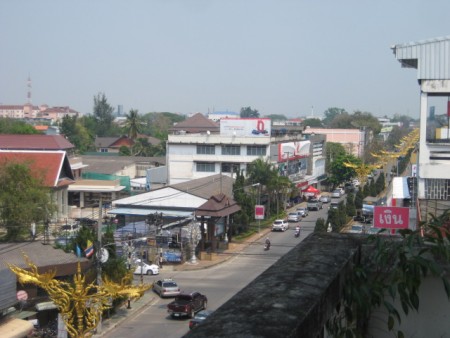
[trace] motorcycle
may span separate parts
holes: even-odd
[[[300,230],[298,229],[296,229],[294,235],[296,238],[300,236]]]
[[[264,246],[264,250],[266,251],[270,249],[270,242],[266,242]]]

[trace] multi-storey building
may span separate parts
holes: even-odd
[[[450,104],[448,98],[450,94],[450,36],[428,40],[394,45],[392,49],[397,60],[401,63],[402,67],[417,69],[417,77],[420,88],[420,130],[419,153],[416,172],[418,185],[419,218],[426,219],[430,213],[437,216],[450,208],[450,123]]]
[[[29,103],[27,103],[23,105],[0,105],[0,117],[10,118],[17,119],[44,119],[53,122],[61,121],[64,116],[78,116],[80,113],[66,106],[64,107],[50,107],[46,105],[35,106]]]
[[[318,177],[325,173],[324,148],[324,139],[316,141],[313,148],[310,138],[306,139],[301,133],[277,133],[273,132],[270,119],[265,118],[247,119],[221,119],[218,129],[216,124],[213,132],[207,128],[197,129],[200,124],[208,125],[207,118],[198,113],[191,119],[184,121],[183,130],[172,130],[172,134],[169,134],[166,148],[169,185],[221,173],[227,174],[231,176],[237,171],[246,173],[250,163],[259,158],[272,163],[276,165],[281,175],[285,175],[300,186],[307,185],[309,180],[317,182]],[[196,130],[188,133],[187,130]]]

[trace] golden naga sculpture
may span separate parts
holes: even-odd
[[[359,180],[361,185],[364,185],[367,180],[367,175],[368,175],[375,169],[379,167],[379,165],[371,165],[363,163],[359,164],[355,164],[350,162],[343,162],[344,166],[354,169]]]
[[[105,279],[102,285],[96,285],[93,283],[86,285],[85,281],[85,277],[81,275],[81,270],[80,263],[78,263],[77,273],[73,276],[73,283],[54,279],[55,275],[55,271],[39,274],[36,266],[24,253],[24,258],[30,270],[26,270],[16,266],[9,264],[8,265],[11,270],[17,277],[19,282],[23,284],[34,284],[47,291],[50,298],[56,305],[65,323],[67,330],[71,337],[88,337],[96,327],[101,317],[102,312],[112,306],[112,300],[121,296],[125,296],[134,299],[140,298],[152,285],[142,284],[138,286],[126,285],[123,279],[120,285]]]

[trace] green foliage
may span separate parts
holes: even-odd
[[[95,121],[95,135],[99,137],[112,136],[116,134],[113,128],[113,121],[114,119],[112,106],[108,103],[107,99],[104,93],[100,93],[96,95],[98,96],[94,96],[94,101],[93,114]]]
[[[343,114],[349,114],[342,108],[338,108],[334,107],[332,108],[328,108],[324,113],[325,118],[322,121],[322,122],[325,126],[329,127],[331,122],[338,116],[342,115]]]
[[[138,112],[138,110],[135,110],[131,109],[129,113],[129,114],[126,115],[126,119],[124,129],[126,130],[127,134],[130,139],[135,140],[140,132],[141,132],[141,123],[140,118]]]
[[[450,300],[450,285],[443,271],[443,267],[450,262],[450,248],[448,239],[450,235],[447,225],[450,220],[450,215],[448,211],[436,219],[435,216],[429,224],[421,224],[423,237],[420,229],[416,231],[406,230],[400,231],[400,236],[390,237],[379,235],[373,235],[369,236],[359,261],[355,263],[353,269],[348,275],[344,283],[343,296],[335,315],[327,321],[327,329],[332,336],[339,337],[363,337],[367,336],[368,323],[373,310],[382,307],[387,311],[386,326],[389,331],[393,331],[400,337],[404,336],[403,332],[396,330],[396,325],[401,323],[401,311],[405,316],[412,310],[419,311],[419,290],[424,277],[431,275],[441,278],[447,296]],[[401,303],[401,309],[396,309],[395,302]]]
[[[119,155],[122,156],[131,156],[131,151],[129,147],[125,146],[121,146],[119,149]]]
[[[327,232],[327,226],[324,219],[322,218],[318,218],[316,221],[315,225],[314,232]]]
[[[352,193],[348,193],[347,195],[346,202],[346,215],[350,217],[352,217],[356,215],[355,201],[355,197]]]
[[[243,118],[256,118],[260,117],[259,111],[255,109],[251,109],[251,107],[249,106],[247,107],[242,107],[240,111],[240,117]]]
[[[364,196],[362,191],[360,190],[362,189],[358,189],[358,190],[355,195],[355,197],[354,204],[356,209],[362,209],[363,202]]]
[[[271,121],[284,121],[288,119],[285,115],[279,114],[268,114],[270,115],[266,115],[265,117],[271,119]]]
[[[28,164],[16,163],[12,161],[4,163],[0,166],[0,221],[7,231],[5,239],[11,241],[26,239],[30,236],[31,223],[42,224],[51,216],[55,208],[50,195],[50,189],[44,185],[44,178],[36,173],[32,173]]]
[[[321,120],[317,118],[308,118],[302,121],[302,125],[305,127],[308,126],[314,128],[314,127],[319,128],[323,128],[324,126]]]
[[[385,188],[385,176],[384,172],[381,172],[378,176],[375,183],[377,195],[381,193]]]
[[[357,164],[361,163],[360,159],[359,159],[353,155],[346,154],[338,157],[332,161],[329,172],[330,174],[329,181],[336,186],[345,182],[349,181],[356,176],[355,169],[350,167],[346,167],[344,163],[352,163]]]
[[[15,119],[9,118],[0,118],[0,134],[38,134],[39,132],[31,125],[23,121]]]
[[[93,138],[94,131],[89,130],[84,123],[90,119],[86,117],[79,118],[76,116],[71,117],[67,115],[63,117],[63,118],[59,125],[62,136],[63,134],[75,147],[77,153],[81,153],[95,149],[94,144],[94,136]],[[90,123],[85,123],[88,125]]]

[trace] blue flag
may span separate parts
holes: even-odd
[[[77,257],[81,257],[81,250],[78,244],[76,246],[76,253]]]

